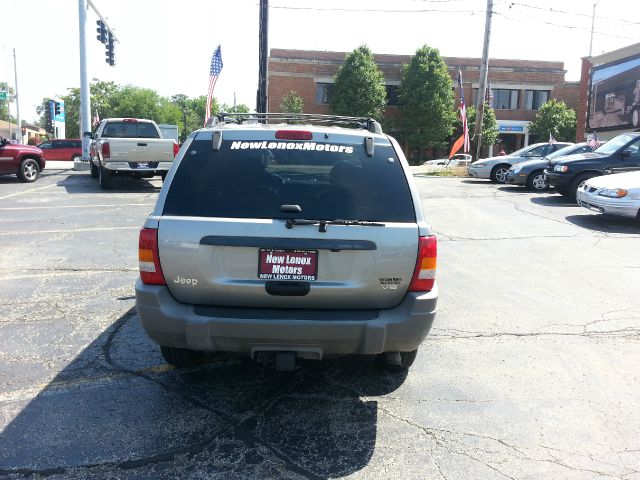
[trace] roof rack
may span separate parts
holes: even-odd
[[[281,122],[307,124],[311,123],[316,124],[342,126],[346,126],[365,129],[372,133],[382,134],[382,128],[379,122],[373,118],[330,115],[291,113],[220,113],[215,116],[210,117],[206,123],[206,127],[213,127],[221,124],[230,123],[240,124],[245,123],[262,123]]]

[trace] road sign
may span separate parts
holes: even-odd
[[[0,91],[0,100],[7,100],[7,92],[5,91]]]

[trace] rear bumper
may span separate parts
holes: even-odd
[[[168,171],[171,167],[173,162],[144,162],[148,164],[151,163],[158,163],[150,169],[148,166],[142,167],[138,166],[138,162],[103,162],[103,166],[104,168],[113,172],[123,172],[140,173],[161,172]]]
[[[314,358],[335,354],[374,354],[392,351],[410,351],[416,349],[428,334],[435,318],[438,292],[437,288],[427,293],[409,293],[399,305],[391,309],[367,311],[363,317],[363,311],[348,311],[279,310],[275,309],[198,307],[177,302],[165,286],[145,285],[138,279],[136,286],[136,306],[144,329],[151,338],[160,345],[204,351],[222,351],[252,355],[257,351],[268,350],[295,351],[300,356]]]

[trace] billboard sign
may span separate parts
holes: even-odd
[[[640,124],[640,55],[617,62],[594,67],[591,72],[587,121],[588,130],[609,130],[625,128],[638,128]]]

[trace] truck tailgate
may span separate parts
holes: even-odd
[[[171,162],[174,158],[174,141],[171,139],[156,139],[152,138],[126,139],[110,138],[104,141],[109,143],[110,153],[110,157],[104,161],[148,162]]]

